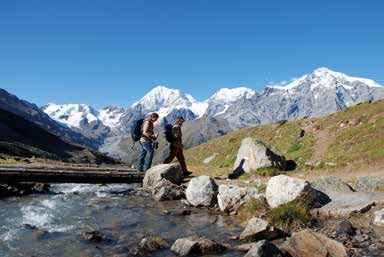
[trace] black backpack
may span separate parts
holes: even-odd
[[[135,142],[139,141],[142,135],[142,126],[144,122],[144,119],[139,119],[134,122],[131,128],[131,136],[134,142]]]
[[[170,143],[173,143],[175,140],[173,133],[173,125],[171,124],[166,124],[165,126],[164,124],[164,129],[166,141]]]

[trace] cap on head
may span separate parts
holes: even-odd
[[[184,118],[181,116],[180,116],[176,118],[178,119],[176,120],[180,120],[184,121]]]

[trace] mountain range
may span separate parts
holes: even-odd
[[[130,162],[136,158],[130,147],[130,130],[134,121],[147,115],[152,112],[159,112],[160,118],[157,130],[161,132],[161,126],[164,118],[169,122],[173,122],[177,116],[182,116],[188,121],[184,128],[186,147],[190,147],[205,142],[210,139],[240,128],[275,122],[281,120],[293,120],[305,117],[323,116],[362,102],[369,102],[384,98],[384,87],[370,79],[353,77],[322,67],[282,85],[268,85],[260,92],[244,87],[230,88],[223,88],[204,101],[199,101],[189,94],[184,93],[177,89],[172,89],[162,86],[157,86],[136,102],[127,108],[115,106],[109,106],[99,110],[84,104],[66,104],[62,105],[50,103],[40,108],[35,105],[19,99],[4,90],[0,90],[0,102],[3,109],[14,112],[56,134],[74,142],[88,146],[124,160]]]

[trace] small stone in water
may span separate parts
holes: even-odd
[[[113,239],[108,236],[103,234],[99,231],[92,231],[90,232],[84,232],[82,236],[83,236],[83,240],[84,239],[91,242],[99,242],[104,241],[109,242]]]

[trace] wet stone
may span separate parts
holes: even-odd
[[[109,236],[99,231],[92,231],[90,232],[83,232],[82,236],[84,240],[95,243],[102,242],[111,242],[112,240],[113,239]]]

